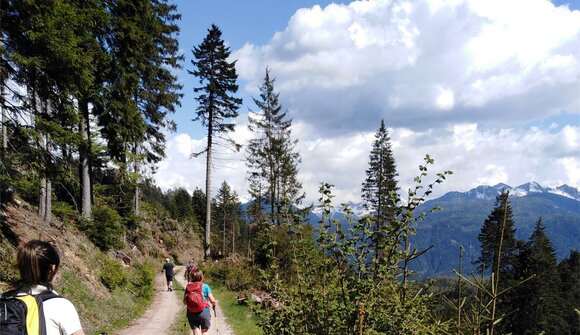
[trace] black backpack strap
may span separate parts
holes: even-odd
[[[44,307],[43,303],[48,300],[55,298],[60,298],[61,296],[56,294],[51,290],[49,288],[49,290],[39,293],[36,297],[39,313],[39,323],[40,335],[46,335],[47,331],[46,330],[46,324],[44,314]]]

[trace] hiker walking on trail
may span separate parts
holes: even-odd
[[[15,290],[3,293],[0,302],[0,307],[4,313],[0,322],[0,333],[19,333],[25,328],[29,334],[54,335],[84,335],[78,314],[75,307],[70,301],[59,295],[52,289],[52,282],[59,268],[60,258],[57,248],[48,242],[37,240],[32,240],[19,248],[17,254],[17,262],[21,278],[21,282]],[[19,329],[11,329],[15,326]]]
[[[169,258],[166,258],[165,264],[164,264],[162,269],[161,272],[165,272],[165,274],[167,282],[167,291],[172,291],[174,272],[174,265],[170,262]]]
[[[199,269],[190,272],[189,281],[185,289],[184,302],[187,306],[187,318],[194,335],[200,335],[207,332],[211,325],[211,318],[210,307],[215,307],[217,302],[213,296],[209,285],[203,283],[203,272]]]
[[[184,274],[186,279],[188,280],[190,272],[195,271],[197,268],[195,264],[194,263],[193,259],[191,259],[186,266],[185,274]]]

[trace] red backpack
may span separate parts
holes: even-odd
[[[202,290],[203,284],[200,280],[199,282],[192,282],[188,283],[185,290],[185,294],[183,302],[187,307],[188,312],[198,313],[204,310],[208,305],[204,300]]]

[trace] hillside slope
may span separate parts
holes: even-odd
[[[39,239],[51,241],[58,247],[61,255],[61,266],[54,282],[55,289],[74,303],[79,313],[85,332],[89,335],[103,331],[109,332],[124,326],[132,319],[144,311],[153,294],[152,277],[161,267],[164,258],[169,257],[177,264],[182,263],[191,258],[200,257],[201,251],[198,233],[166,218],[160,212],[153,216],[145,214],[140,230],[132,242],[126,241],[124,249],[105,252],[98,249],[73,222],[65,224],[55,219],[48,225],[44,225],[35,208],[20,200],[16,200],[4,207],[0,228],[0,292],[6,289],[19,278],[14,260],[17,246],[31,239]]]

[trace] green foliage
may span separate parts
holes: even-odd
[[[562,282],[558,272],[556,259],[552,243],[545,234],[545,228],[540,217],[537,222],[536,227],[528,243],[522,245],[516,259],[514,271],[516,280],[526,280],[522,284],[507,293],[503,300],[509,303],[504,313],[508,315],[502,323],[503,329],[516,335],[521,334],[538,334],[542,332],[549,334],[570,334],[568,326],[564,320],[562,306],[566,304],[561,293]]]
[[[153,297],[154,291],[154,287],[153,287],[155,275],[154,266],[152,263],[147,261],[143,263],[138,264],[132,269],[132,273],[130,277],[131,289],[134,294],[139,298],[145,301],[150,301]]]
[[[256,275],[256,271],[248,259],[241,257],[235,254],[226,259],[218,262],[205,263],[203,266],[204,275],[214,284],[222,286],[231,291],[243,291],[260,285]]]
[[[569,256],[560,262],[558,266],[558,270],[562,283],[562,297],[565,302],[563,308],[564,314],[572,335],[580,335],[580,252],[575,250],[570,252]]]
[[[377,218],[378,224],[384,224],[387,220],[391,220],[396,214],[394,206],[398,201],[398,184],[396,178],[398,174],[396,170],[396,164],[392,150],[388,131],[382,119],[380,126],[376,133],[369,159],[369,166],[366,172],[366,178],[362,186],[362,197],[364,201],[365,208],[372,211]]]
[[[110,208],[105,206],[94,206],[92,214],[92,220],[86,220],[81,222],[81,227],[87,234],[90,240],[99,248],[104,251],[114,248],[119,248],[123,247],[123,242],[120,240],[123,233],[123,228],[121,224],[121,218],[117,212]]]
[[[298,164],[301,160],[300,155],[296,150],[297,141],[292,139],[291,128],[292,121],[279,103],[279,93],[274,92],[274,85],[275,79],[270,77],[270,71],[267,67],[264,79],[261,86],[259,99],[253,98],[258,110],[248,115],[249,128],[253,133],[253,137],[246,147],[246,164],[249,170],[248,177],[250,184],[249,193],[261,211],[261,204],[264,203],[269,212],[269,220],[273,223],[278,225],[282,223],[284,218],[283,213],[288,213],[293,209],[293,205],[299,204],[305,195],[301,192],[302,184],[297,180]]]
[[[213,218],[212,227],[213,235],[211,244],[215,246],[214,251],[219,251],[222,256],[225,256],[236,253],[237,250],[243,250],[243,243],[240,232],[242,225],[245,225],[245,221],[242,218],[242,212],[241,205],[237,193],[231,189],[229,185],[224,181],[213,200],[212,205]]]
[[[107,258],[104,263],[101,269],[101,273],[100,278],[102,283],[106,287],[111,291],[113,291],[118,288],[125,287],[129,283],[129,279],[127,274],[125,270],[119,261]]]
[[[420,166],[420,174],[416,179],[417,187],[409,192],[409,198],[406,205],[391,203],[398,213],[388,225],[378,226],[378,232],[389,238],[382,239],[377,247],[372,238],[377,231],[375,217],[367,217],[355,222],[351,211],[346,205],[341,206],[346,223],[329,216],[333,209],[332,202],[331,185],[323,184],[320,189],[321,196],[319,206],[323,216],[317,231],[317,244],[312,244],[312,235],[307,233],[304,225],[287,225],[285,252],[292,255],[289,268],[284,261],[278,262],[275,254],[268,270],[262,272],[266,287],[276,300],[271,307],[259,310],[260,324],[265,334],[349,334],[358,333],[361,323],[364,334],[444,334],[448,327],[431,312],[431,306],[435,301],[431,295],[423,293],[421,287],[409,279],[408,263],[421,254],[408,246],[408,235],[413,233],[411,223],[421,220],[426,214],[415,215],[414,210],[432,190],[434,185],[444,180],[449,171],[438,174],[434,181],[421,193],[421,182],[427,175],[427,166],[434,163],[428,155],[425,165]]]
[[[516,246],[515,231],[511,206],[509,202],[509,193],[504,192],[496,197],[496,206],[484,222],[478,238],[481,244],[481,255],[477,262],[483,270],[492,269],[493,272],[497,269],[503,272],[507,272],[513,266]],[[500,261],[502,267],[498,267],[498,260]],[[501,248],[502,252],[498,252]]]
[[[14,283],[18,281],[20,277],[18,271],[16,264],[14,261],[16,259],[15,250],[9,243],[0,231],[0,269],[3,269],[0,272],[0,281],[3,282]]]
[[[192,199],[187,190],[183,188],[179,188],[177,189],[168,191],[166,195],[167,197],[167,207],[170,213],[172,218],[176,220],[191,220],[194,216]]]
[[[78,211],[72,207],[69,203],[62,201],[55,201],[52,205],[52,213],[58,218],[65,224],[78,219]]]

